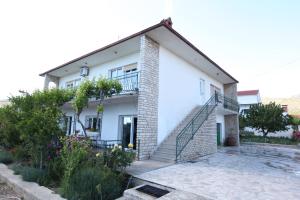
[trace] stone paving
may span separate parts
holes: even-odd
[[[213,199],[225,199],[236,200],[241,199],[246,200],[250,199],[263,200],[279,199],[292,200],[300,199],[300,150],[286,148],[262,146],[257,145],[253,146],[246,145],[239,148],[220,148],[218,153],[198,159],[195,163],[187,163],[177,164],[141,174],[136,177],[156,183],[196,194]]]
[[[15,191],[10,187],[7,184],[0,182],[0,200],[9,200],[7,199],[15,200],[19,200],[23,199],[22,195],[21,195]]]

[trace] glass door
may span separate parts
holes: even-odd
[[[136,149],[136,141],[137,123],[137,117],[133,116],[122,116],[120,117],[121,121],[121,132],[122,146],[125,148],[127,148],[129,143],[133,144],[133,149]]]

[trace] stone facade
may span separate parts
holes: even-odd
[[[180,158],[179,156],[178,161],[184,161],[193,160],[201,156],[210,155],[208,154],[216,153],[217,151],[217,137],[216,132],[217,134],[216,125],[216,118],[215,109],[209,116],[208,118],[200,128],[194,136],[194,138],[190,141],[182,152]]]
[[[229,135],[234,136],[237,142],[237,145],[239,145],[239,119],[238,112],[237,114],[233,114],[227,115],[224,116],[225,122],[225,137],[226,139]],[[235,83],[231,83],[233,84],[225,84],[224,87],[224,94],[228,97],[237,101],[237,84]]]
[[[138,153],[138,159],[142,160],[149,159],[152,152],[153,152],[157,145],[158,119],[158,102],[159,80],[159,45],[154,41],[150,38],[145,35],[141,37],[140,48],[140,59],[139,63],[140,67],[140,80],[138,102],[138,114],[137,131]]]
[[[237,101],[237,85],[236,83],[233,83],[229,84],[225,84],[224,87],[224,95],[232,99]]]
[[[232,114],[230,115],[226,115],[224,116],[225,124],[225,138],[227,138],[229,136],[234,136],[237,142],[237,146],[239,146],[239,118],[238,114]]]

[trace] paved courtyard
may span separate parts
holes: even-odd
[[[194,163],[185,163],[169,166],[137,175],[139,178],[203,196],[212,199],[231,199],[229,200],[240,199],[246,200],[261,199],[265,200],[278,199],[293,200],[300,199],[300,150],[294,149],[268,146],[244,145],[239,148],[221,148],[218,153],[210,156],[203,157]]]

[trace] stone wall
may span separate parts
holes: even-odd
[[[216,132],[217,134],[216,125],[216,118],[215,109],[209,116],[208,118],[194,136],[193,140],[190,141],[182,152],[180,157],[178,161],[184,161],[193,160],[201,156],[210,155],[208,154],[216,153],[217,151],[217,137]]]
[[[145,35],[141,37],[140,48],[140,58],[139,62],[140,68],[140,80],[138,102],[138,111],[137,134],[137,141],[141,143],[138,144],[139,150],[139,155],[138,156],[140,160],[149,159],[152,152],[153,152],[157,145],[158,119],[158,102],[159,80],[159,45],[154,41],[150,38]]]
[[[224,84],[224,95],[232,99],[237,101],[237,85],[236,83],[232,83],[230,84]]]
[[[230,115],[226,115],[224,116],[225,124],[225,139],[230,135],[235,137],[235,138],[237,142],[237,147],[239,144],[239,118],[238,114],[232,114]]]
[[[237,142],[237,145],[239,145],[239,119],[238,114],[229,114],[231,115],[226,115],[224,116],[225,124],[225,139],[230,135],[234,136]],[[228,97],[237,101],[237,85],[236,83],[233,83],[229,84],[225,84],[224,87],[224,95]]]

